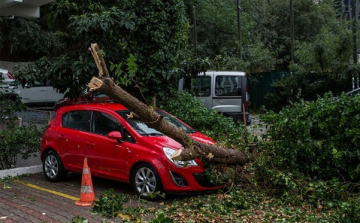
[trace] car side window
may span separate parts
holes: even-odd
[[[123,131],[123,140],[129,142],[133,143],[137,142],[135,140],[131,135],[125,128]]]
[[[185,89],[191,90],[189,91],[193,93],[194,93],[196,97],[206,97],[210,96],[211,92],[211,77],[207,76],[198,76],[200,77],[189,78],[191,79],[186,79],[185,85]]]
[[[64,114],[63,113],[62,120],[62,127],[67,128],[90,132],[90,123],[91,111],[80,110],[78,111],[71,111]]]
[[[241,96],[241,85],[239,76],[217,76],[215,80],[215,95],[218,96]]]
[[[118,131],[122,133],[123,135],[123,140],[126,141],[131,142],[135,142],[134,138],[133,138],[127,130],[123,128],[121,124],[113,117],[112,116],[105,113],[95,111],[93,112],[92,127],[92,132],[96,134],[104,135],[105,136],[112,131]]]

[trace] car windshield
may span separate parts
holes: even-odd
[[[127,117],[130,113],[130,111],[126,110],[128,111],[121,110],[116,112],[127,121],[139,134],[149,136],[160,136],[164,135],[160,132],[152,128],[149,128],[145,123],[132,119],[128,119]],[[156,110],[158,114],[162,115],[168,122],[183,130],[184,132],[188,133],[192,133],[197,132],[185,125],[174,117],[162,111],[158,110]]]

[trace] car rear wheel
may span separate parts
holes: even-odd
[[[162,191],[162,186],[160,178],[158,173],[155,169],[154,167],[147,163],[144,163],[140,164],[134,169],[132,177],[132,185],[136,193],[136,194],[140,196],[140,198],[151,199],[158,197],[157,195],[159,195]]]
[[[66,171],[64,168],[60,158],[56,152],[52,150],[51,150],[45,154],[43,161],[43,172],[47,180],[54,182],[64,179],[65,175],[66,175]]]

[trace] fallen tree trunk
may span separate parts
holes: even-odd
[[[229,164],[238,164],[243,165],[251,161],[251,158],[238,150],[221,148],[213,145],[204,144],[197,141],[192,138],[180,129],[166,121],[165,119],[151,108],[138,100],[120,87],[111,79],[105,63],[102,56],[99,48],[97,44],[91,44],[90,50],[93,56],[99,70],[99,77],[93,77],[88,85],[90,91],[99,91],[106,94],[115,101],[122,104],[132,112],[129,118],[133,118],[143,122],[148,126],[164,134],[178,142],[185,148],[177,151],[172,157],[175,160],[184,160],[182,161],[191,160],[197,158],[210,160],[211,162]]]

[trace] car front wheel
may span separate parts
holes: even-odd
[[[162,191],[162,186],[160,178],[158,173],[155,169],[154,167],[147,163],[143,163],[139,165],[138,165],[133,172],[132,179],[132,185],[137,195],[138,195],[142,198],[149,199],[156,198]]]
[[[66,175],[66,171],[64,168],[59,156],[58,155],[55,151],[51,150],[45,154],[45,156],[43,160],[43,172],[47,180],[55,182],[64,179],[65,175]]]

